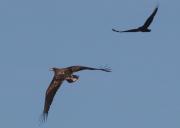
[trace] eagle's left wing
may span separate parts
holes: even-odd
[[[107,67],[108,68],[95,68],[83,66],[72,66],[67,68],[73,72],[77,72],[83,70],[99,70],[107,72],[111,72],[111,69]]]

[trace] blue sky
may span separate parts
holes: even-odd
[[[179,99],[180,95],[180,62],[179,57],[180,53],[179,34],[180,25],[179,8],[180,0],[150,0],[152,1],[144,0],[80,0],[73,1],[67,0],[53,0],[49,1],[45,0],[0,0],[0,7],[0,68],[0,99],[1,103],[0,116],[0,127],[13,128],[20,128],[24,127],[28,128],[49,127],[54,128],[58,127],[65,128],[75,127],[76,128],[97,128],[99,127],[108,128],[112,127],[117,128],[180,128],[180,103]],[[80,80],[72,84],[65,82],[58,92],[52,105],[47,122],[40,127],[38,120],[43,109],[45,92],[54,74],[48,70],[52,67],[65,67],[73,65],[81,65],[95,67],[103,66],[107,65],[111,67],[113,72],[109,73],[96,71],[84,71],[76,73],[80,76]],[[112,28],[123,30],[128,28],[135,27],[143,24],[146,19],[153,11],[158,2],[160,6],[158,12],[153,22],[150,27],[153,31],[150,33],[116,33],[111,31]]]

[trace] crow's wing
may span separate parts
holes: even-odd
[[[115,32],[121,32],[119,33],[124,32],[139,32],[141,30],[137,28],[136,29],[132,29],[121,31],[113,29],[111,30]]]
[[[95,68],[83,66],[73,66],[66,68],[70,70],[73,72],[77,72],[83,70],[99,70],[107,72],[111,72],[111,69],[109,68]]]
[[[62,79],[60,76],[56,76],[56,74],[53,78],[53,79],[50,84],[46,91],[45,100],[43,114],[43,119],[45,122],[46,118],[47,120],[48,112],[52,103],[54,97],[57,91],[61,85],[64,80],[62,76]]]
[[[145,22],[143,26],[141,27],[145,28],[148,28],[152,22],[154,18],[154,17],[156,14],[158,10],[158,5],[154,10],[153,12],[148,18]]]

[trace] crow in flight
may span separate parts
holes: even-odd
[[[152,22],[154,18],[154,17],[156,14],[158,10],[158,6],[157,5],[153,12],[148,18],[143,25],[137,28],[133,29],[125,30],[126,31],[121,31],[114,29],[112,29],[112,31],[117,32],[149,32],[152,30],[148,28]]]
[[[44,108],[42,116],[44,122],[47,118],[48,114],[48,112],[52,103],[54,97],[59,87],[60,87],[64,80],[65,80],[69,83],[72,83],[78,80],[79,78],[79,76],[75,75],[72,74],[75,72],[77,72],[83,70],[99,70],[107,72],[111,72],[111,69],[109,68],[94,68],[82,66],[70,66],[72,67],[62,68],[51,68],[51,72],[52,71],[54,72],[54,76],[49,86],[46,91],[45,98]]]

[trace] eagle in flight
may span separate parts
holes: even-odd
[[[107,72],[111,72],[111,69],[109,68],[94,68],[82,66],[70,66],[72,67],[62,68],[51,68],[51,72],[52,71],[54,72],[54,76],[49,86],[46,91],[45,98],[44,108],[42,116],[44,122],[47,119],[48,113],[54,97],[57,91],[63,82],[64,80],[68,82],[68,83],[72,83],[78,80],[79,78],[79,76],[72,74],[75,72],[77,72],[83,70],[99,70]]]
[[[157,5],[153,12],[148,18],[143,25],[137,28],[133,29],[132,29],[121,31],[114,29],[112,29],[112,31],[117,32],[149,32],[152,30],[148,28],[152,22],[154,18],[154,17],[156,14],[158,10],[158,5]]]

